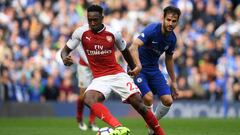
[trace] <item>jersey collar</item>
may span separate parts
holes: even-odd
[[[98,33],[100,33],[106,29],[106,27],[103,23],[104,27],[102,29],[97,32]]]

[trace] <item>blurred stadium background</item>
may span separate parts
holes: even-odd
[[[178,78],[178,84],[180,91],[180,97],[174,104],[167,116],[163,121],[163,126],[169,122],[177,123],[178,119],[175,121],[171,118],[240,118],[240,4],[240,0],[104,0],[0,0],[0,114],[0,133],[3,135],[19,133],[8,132],[8,129],[2,130],[1,127],[16,127],[12,118],[21,117],[75,117],[75,103],[78,93],[76,73],[76,65],[66,68],[61,61],[59,53],[60,51],[75,28],[86,23],[86,7],[92,3],[99,3],[105,10],[105,19],[104,23],[109,25],[122,32],[122,34],[129,46],[133,40],[148,23],[161,21],[162,9],[168,5],[172,4],[180,8],[182,12],[178,27],[174,30],[177,36],[177,48],[175,52],[175,68]],[[130,106],[122,104],[117,96],[114,94],[106,104],[116,116],[135,120],[139,116],[134,112]],[[75,131],[76,130],[75,119],[67,120]],[[160,67],[166,75],[163,58],[160,58]],[[232,135],[240,135],[239,127],[237,132],[232,132]],[[77,62],[78,57],[77,53],[72,54]],[[52,121],[61,121],[54,118]],[[85,115],[89,112],[86,108]],[[192,134],[198,135],[193,130]],[[12,124],[4,124],[12,121]],[[175,134],[180,133],[170,132],[168,133]],[[119,62],[123,61],[120,56]],[[21,119],[23,123],[27,120]],[[236,126],[237,124],[231,123]]]

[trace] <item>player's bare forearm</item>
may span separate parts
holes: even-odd
[[[71,48],[70,50],[69,46],[68,48],[66,44],[63,49],[61,51],[61,57],[65,66],[69,66],[73,64],[73,60],[72,60],[70,55],[69,55],[72,50]]]
[[[166,60],[165,58],[166,68],[168,73],[171,79],[172,83],[176,83],[176,79],[174,71],[174,65],[173,56],[171,55],[167,55],[166,53]]]
[[[166,57],[165,61],[167,70],[169,75],[171,79],[170,86],[172,91],[172,95],[173,99],[177,99],[179,96],[179,91],[178,91],[176,79],[174,71],[174,63],[172,55],[167,55],[166,53]]]
[[[141,40],[137,39],[136,40],[135,39],[133,43],[130,47],[129,50],[133,60],[136,66],[135,68],[129,71],[128,70],[128,74],[131,76],[135,76],[136,77],[140,72],[142,68],[141,62],[140,62],[138,50],[139,46],[143,45],[143,42]]]
[[[133,60],[132,56],[129,51],[127,47],[126,49],[125,49],[122,51],[121,52],[124,58],[128,64],[129,67],[132,71],[136,66]]]
[[[67,57],[72,50],[66,45],[65,45],[63,49],[61,51],[61,58],[63,59]]]
[[[129,50],[133,58],[134,62],[136,65],[137,66],[140,68],[142,68],[141,62],[140,62],[138,50],[139,46],[141,46],[142,42],[138,39],[136,40],[135,40],[131,46],[130,45]]]

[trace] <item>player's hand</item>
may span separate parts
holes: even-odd
[[[73,64],[73,60],[69,54],[68,56],[63,59],[63,62],[65,66],[71,66]]]
[[[129,70],[128,73],[128,75],[132,77],[136,77],[140,72],[142,68],[140,67],[142,66],[136,66],[133,70]]]
[[[179,91],[177,87],[177,83],[176,82],[172,82],[174,83],[171,83],[170,88],[171,86],[172,94],[173,99],[177,99],[179,96]]]

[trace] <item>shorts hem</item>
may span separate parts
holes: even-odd
[[[128,104],[129,104],[127,100],[130,99],[128,98],[137,93],[139,93],[141,96],[141,92],[138,91],[138,92],[131,93],[126,99],[121,102]]]

